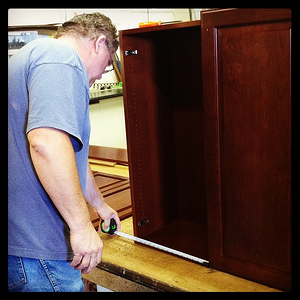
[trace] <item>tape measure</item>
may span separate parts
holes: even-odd
[[[124,233],[117,230],[117,226],[115,220],[111,219],[110,223],[109,228],[105,230],[104,227],[104,222],[102,219],[101,224],[101,231],[108,234],[113,235],[115,234],[124,238],[129,239],[142,244],[170,253],[174,255],[180,256],[187,259],[197,262],[207,267],[209,267],[209,261],[193,256],[177,250],[158,244],[141,238]]]

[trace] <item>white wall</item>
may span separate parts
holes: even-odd
[[[8,26],[62,23],[70,19],[77,14],[94,12],[98,11],[108,16],[116,26],[118,30],[137,28],[139,23],[145,21],[175,21],[173,20],[190,21],[190,15],[192,20],[200,19],[200,9],[120,9],[75,9],[10,9],[8,12]],[[125,123],[123,101],[122,97],[101,100],[99,103],[90,105],[91,131],[90,145],[96,145],[123,148],[127,148],[126,143]],[[116,78],[112,72],[104,74],[100,82],[115,82]]]
[[[90,145],[98,145],[110,147],[123,148],[127,148],[126,142],[125,121],[124,114],[123,97],[116,97],[100,100],[99,103],[90,104],[89,109],[90,107],[91,132],[90,141]]]

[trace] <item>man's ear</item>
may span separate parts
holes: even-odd
[[[106,41],[106,36],[104,35],[100,35],[96,40],[94,45],[95,49],[95,51],[98,55],[98,52],[100,48],[101,47],[105,45]]]

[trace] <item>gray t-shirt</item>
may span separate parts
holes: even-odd
[[[8,71],[8,254],[23,257],[52,260],[62,260],[71,259],[73,255],[71,247],[68,227],[41,184],[37,176],[31,161],[27,136],[28,132],[36,128],[45,127],[56,128],[68,133],[74,149],[79,177],[83,194],[85,191],[90,129],[89,110],[89,83],[86,71],[82,62],[75,49],[58,40],[50,39],[38,39],[28,44],[21,49],[9,60]]]

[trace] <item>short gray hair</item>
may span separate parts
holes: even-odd
[[[115,26],[112,22],[110,18],[98,12],[94,13],[77,15],[68,21],[64,22],[61,27],[58,28],[55,38],[58,38],[64,35],[71,34],[76,34],[83,37],[89,37],[91,40],[96,39],[102,34],[106,36],[106,40],[108,48],[115,53],[119,45],[117,30]]]

